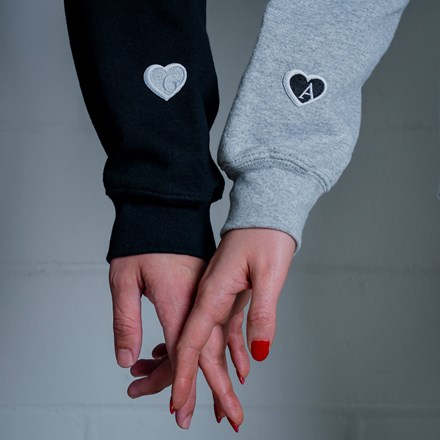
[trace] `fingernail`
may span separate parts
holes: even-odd
[[[252,356],[256,361],[260,361],[260,362],[267,358],[269,351],[270,342],[266,340],[256,340],[251,343],[251,350]]]
[[[172,395],[170,398],[169,406],[169,410],[172,416],[175,413],[174,406],[173,407]]]
[[[118,365],[124,368],[132,367],[133,363],[133,357],[132,352],[128,349],[118,349],[116,354]]]
[[[244,378],[239,374],[237,370],[236,369],[236,373],[241,384],[243,385],[245,382],[245,378]]]
[[[217,423],[220,423],[222,419],[223,418],[219,416],[217,410],[217,408],[214,402],[214,411]]]
[[[228,418],[227,418],[230,424],[234,430],[234,431],[238,433],[239,431],[239,426],[232,421]]]
[[[184,421],[182,424],[182,428],[185,429],[189,429],[190,423],[191,423],[192,415],[189,415]]]

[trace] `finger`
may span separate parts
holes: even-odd
[[[200,352],[206,344],[210,337],[213,329],[215,325],[225,319],[228,315],[234,303],[235,295],[222,293],[220,290],[216,291],[212,287],[208,290],[201,290],[197,297],[195,304],[185,324],[179,343],[177,344],[175,370],[172,391],[174,405],[178,409],[184,405],[189,396],[192,384],[197,371]]]
[[[134,381],[130,384],[127,390],[128,395],[132,398],[137,398],[142,396],[156,394],[172,384],[172,372],[170,360],[167,359],[148,376]]]
[[[229,376],[223,341],[223,334],[220,326],[216,326],[212,333],[210,340],[203,350],[200,358],[199,363],[207,382],[220,406],[223,410],[229,422],[236,432],[243,421],[243,410],[238,398],[235,393]]]
[[[247,335],[248,345],[253,358],[258,361],[262,361],[267,358],[275,335],[276,327],[276,310],[277,304],[283,285],[284,279],[278,278],[274,280],[260,273],[253,282],[253,290],[247,318]]]
[[[118,364],[122,367],[129,367],[133,365],[139,356],[142,340],[141,305],[141,301],[142,293],[138,285],[136,275],[134,274],[124,274],[124,276],[110,276],[110,283],[113,305],[113,324],[115,351]]]
[[[155,359],[163,357],[168,355],[167,348],[165,343],[160,343],[162,344],[158,344],[152,351],[152,357]]]
[[[183,429],[189,429],[193,415],[196,403],[196,392],[197,374],[194,379],[192,388],[188,399],[182,408],[176,411],[176,424]]]
[[[239,313],[244,310],[244,309],[249,302],[252,294],[252,290],[250,289],[245,289],[237,294],[236,297],[233,308],[232,309],[232,313],[231,317]]]
[[[162,308],[162,304],[155,303],[156,311],[159,317],[163,318],[165,315],[166,319],[162,319],[161,323],[163,330],[166,343],[160,344],[153,349],[152,356],[160,359],[169,359],[171,367],[171,377],[172,375],[177,341],[183,327],[185,319],[188,313],[189,304],[183,301],[177,306],[171,307],[171,312],[165,309],[165,312]],[[189,429],[194,411],[196,400],[196,378],[195,376],[190,392],[189,397],[183,406],[175,410],[172,397],[170,399],[169,408],[172,415],[175,414],[175,420],[179,427],[183,429]],[[160,357],[165,354],[165,358]]]
[[[216,418],[217,423],[220,423],[221,421],[225,416],[226,415],[220,403],[214,394],[212,394],[213,396],[213,400],[214,404],[213,405],[215,418]]]
[[[249,375],[250,365],[249,356],[247,351],[243,334],[242,325],[244,317],[244,312],[243,310],[232,318],[229,325],[229,329],[228,346],[232,361],[235,367],[238,378],[241,384],[245,384],[245,378]]]
[[[130,372],[134,377],[143,377],[149,375],[163,363],[169,359],[167,357],[163,357],[158,359],[140,359],[131,367]]]
[[[176,345],[185,323],[185,320],[189,313],[190,301],[184,300],[173,306],[169,307],[171,311],[163,307],[163,304],[159,304],[155,303],[156,311],[159,317],[162,318],[161,323],[166,343],[165,347],[161,347],[157,346],[153,351],[153,356],[163,354],[164,350],[167,353],[171,363],[172,371],[174,371],[176,352]],[[174,408],[173,397],[171,394],[170,403],[170,410],[171,414],[175,414],[175,420],[179,427],[183,429],[188,429],[191,423],[192,417],[194,411],[196,399],[196,376],[192,384],[188,398],[184,405],[178,408]]]

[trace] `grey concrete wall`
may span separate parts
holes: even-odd
[[[350,440],[432,440],[440,438],[440,203],[436,198],[440,169],[439,126],[439,80],[440,4],[434,0],[413,0],[405,13],[392,46],[364,88],[363,121],[359,142],[351,163],[333,190],[321,199],[311,213],[304,234],[304,246],[295,260],[280,303],[277,335],[270,358],[262,365],[252,364],[251,375],[243,388],[236,382],[246,413],[240,436],[247,439]],[[61,1],[1,0],[0,5],[0,375],[0,439],[85,440],[132,438],[232,438],[237,436],[225,422],[216,426],[209,391],[201,379],[197,409],[190,432],[180,431],[167,411],[169,392],[131,402],[125,392],[131,376],[115,365],[112,341],[110,296],[104,259],[113,216],[112,204],[104,195],[101,179],[105,156],[86,114],[69,49]],[[249,58],[258,31],[265,0],[210,0],[208,25],[220,83],[221,109],[212,133],[212,153],[216,148],[239,80]],[[161,337],[161,331],[150,307],[144,304],[145,354]],[[226,190],[224,199],[213,206],[212,219],[217,233],[226,216],[229,204]]]

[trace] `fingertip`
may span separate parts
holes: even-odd
[[[270,341],[266,340],[254,340],[251,344],[251,352],[253,359],[259,362],[263,361],[268,357],[270,349]]]
[[[197,376],[197,367],[193,374],[193,371],[187,374],[183,373],[180,373],[179,366],[176,366],[176,372],[174,378],[172,382],[171,394],[173,399],[174,408],[176,411],[182,409],[182,408],[190,398],[193,387],[194,380]]]
[[[179,425],[181,428],[186,430],[189,429],[191,423],[192,417],[192,415],[188,415],[184,421]]]
[[[239,374],[241,373],[238,372],[238,370],[236,370],[236,373],[240,383],[243,385],[245,384],[245,378]]]
[[[123,348],[125,349],[117,349],[116,352],[116,359],[119,366],[123,368],[129,368],[133,366],[135,362],[133,354],[131,350],[127,349]]]
[[[159,344],[153,349],[151,354],[152,354],[153,359],[159,359],[168,355],[167,349],[165,343],[160,343],[162,344]]]
[[[172,395],[173,407],[175,411],[177,411],[183,408],[189,397],[189,393],[183,390],[183,391],[178,389],[178,387],[174,386],[173,387],[172,391]]]
[[[130,385],[127,389],[127,393],[128,397],[132,398],[130,399],[135,399],[137,397],[133,391]]]
[[[214,412],[217,423],[220,423],[221,422],[223,418],[219,413],[216,403],[214,402],[213,408],[214,406]]]
[[[231,426],[237,434],[238,432],[239,434],[239,425],[238,425],[234,422],[228,417],[227,418]]]

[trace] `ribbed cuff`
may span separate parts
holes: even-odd
[[[172,205],[168,203],[140,200],[113,200],[116,212],[116,216],[112,231],[108,253],[106,259],[109,264],[112,258],[148,253],[173,253],[190,255],[209,261],[215,251],[216,247],[210,220],[210,204],[178,205]]]
[[[235,180],[230,195],[230,210],[226,221],[220,232],[221,237],[228,231],[233,229],[261,227],[280,230],[291,235],[297,244],[295,254],[300,250],[302,242],[302,233],[308,214],[325,189],[312,175],[305,173],[301,174],[292,169],[270,166],[263,168],[242,170]]]

